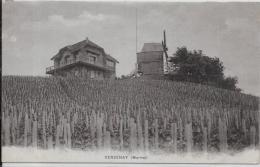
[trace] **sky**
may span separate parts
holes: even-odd
[[[128,74],[134,69],[136,61],[136,51],[139,52],[145,42],[161,42],[163,38],[163,30],[166,30],[167,44],[169,49],[168,54],[172,56],[178,47],[186,46],[190,50],[202,50],[204,54],[210,57],[219,57],[225,67],[225,76],[237,76],[239,81],[238,86],[246,93],[260,96],[260,2],[237,3],[233,2],[225,3],[207,2],[187,3],[173,2],[141,2],[137,3],[133,2],[63,2],[59,1],[47,2],[6,2],[2,3],[2,71],[3,75],[26,75],[45,76],[45,68],[54,65],[50,58],[56,54],[62,47],[76,43],[87,38],[104,48],[107,54],[108,53],[119,61],[116,68],[117,76]]]

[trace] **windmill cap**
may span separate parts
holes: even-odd
[[[141,52],[146,52],[159,51],[163,51],[163,47],[161,43],[144,43],[143,47]]]

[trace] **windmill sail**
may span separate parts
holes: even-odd
[[[166,43],[166,33],[164,29],[163,34],[163,39],[162,43],[164,55],[165,55],[164,58],[164,72],[167,73],[168,73],[168,52],[167,54],[168,49]]]

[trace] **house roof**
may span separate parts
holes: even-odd
[[[163,47],[161,43],[144,43],[143,47],[141,52],[146,52],[159,51],[163,51]]]
[[[83,47],[87,46],[87,45],[98,48],[102,50],[103,50],[103,48],[91,41],[87,38],[86,39],[75,44],[68,46],[67,46],[69,50],[75,51],[81,49]]]
[[[118,60],[117,60],[108,54],[105,55],[107,55],[107,59],[108,59],[114,62],[119,63]]]
[[[104,53],[104,49],[100,46],[91,41],[87,38],[86,39],[77,43],[72,45],[66,46],[59,50],[59,53],[58,53],[51,58],[51,60],[52,60],[62,55],[60,53],[64,50],[68,50],[72,52],[79,50],[84,47],[87,46],[91,46],[99,49],[103,51]],[[108,55],[108,57],[109,59],[118,63],[118,61],[114,58],[112,56]]]

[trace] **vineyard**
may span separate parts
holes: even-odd
[[[139,79],[107,81],[87,80],[76,78],[57,78],[6,76],[2,78],[2,137],[1,141],[3,146],[30,146],[45,149],[65,147],[73,149],[87,150],[104,149],[122,150],[126,151],[175,152],[197,151],[210,152],[241,150],[248,147],[254,147],[259,144],[260,139],[259,104],[259,97],[197,84],[154,80],[143,80]]]

